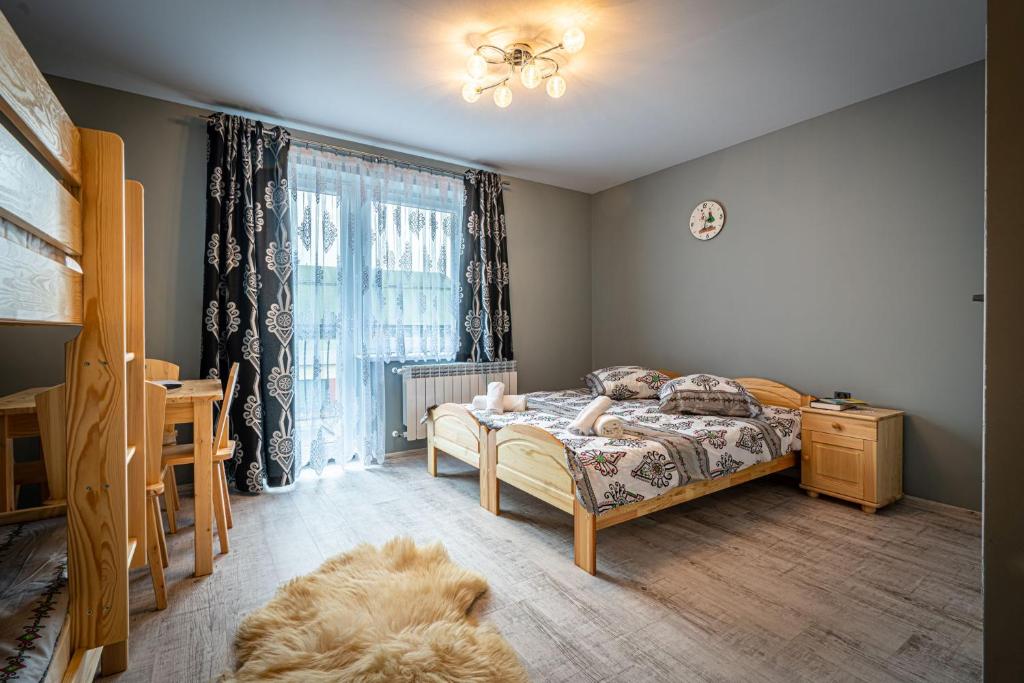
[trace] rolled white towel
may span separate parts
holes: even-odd
[[[613,415],[602,414],[595,420],[593,428],[594,434],[601,437],[612,438],[621,438],[624,434],[624,421],[621,417]]]
[[[504,395],[502,402],[504,412],[524,412],[527,408],[527,401],[525,395]],[[473,397],[472,404],[473,409],[478,410],[487,410],[487,398],[484,394]]]
[[[612,400],[606,396],[598,396],[591,401],[587,406],[583,408],[577,416],[570,424],[568,430],[571,433],[578,436],[583,436],[592,435],[595,421],[612,405]]]
[[[486,409],[499,414],[504,412],[503,400],[505,392],[505,385],[501,382],[492,382],[488,384],[486,398]]]
[[[504,395],[503,406],[505,412],[523,412],[527,410],[527,400],[525,395]]]

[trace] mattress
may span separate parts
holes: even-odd
[[[54,518],[34,522],[0,526],[0,681],[39,681],[44,679],[50,667],[57,641],[66,619],[68,604],[67,579],[66,526],[64,518]]]
[[[607,413],[622,417],[626,424],[626,433],[622,438],[580,437],[567,432],[570,422],[593,397],[587,390],[575,389],[553,392],[535,392],[527,395],[527,412],[497,414],[467,406],[481,423],[492,429],[499,429],[510,424],[530,424],[546,430],[565,445],[566,464],[577,484],[577,493],[581,503],[587,510],[599,514],[621,506],[664,495],[674,488],[696,481],[722,477],[800,449],[800,414],[798,410],[767,405],[761,418],[678,415],[661,413],[658,400],[633,400],[615,401]]]

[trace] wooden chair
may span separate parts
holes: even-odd
[[[146,491],[147,495],[146,523],[147,529],[146,537],[149,545],[148,559],[158,609],[165,609],[167,605],[165,583],[163,570],[168,564],[167,550],[157,499],[163,492],[161,465],[161,452],[163,436],[163,420],[166,392],[165,387],[146,382],[147,422],[145,437],[147,441]],[[49,506],[66,504],[66,483],[67,475],[65,418],[65,384],[60,384],[36,395],[35,399],[43,459],[50,496],[43,504]]]
[[[229,552],[228,529],[233,526],[227,480],[224,468],[224,462],[232,457],[235,443],[229,440],[229,414],[237,379],[239,364],[234,362],[230,369],[218,420],[214,442],[213,463],[213,501],[221,552],[225,553]],[[169,473],[175,465],[192,465],[195,459],[194,444],[182,444],[173,446],[165,446],[163,450],[163,465]]]
[[[65,385],[62,383],[40,393],[35,396],[36,411],[39,427],[43,461],[46,475],[48,495],[43,504],[47,506],[65,504],[67,496],[67,473],[66,444]]]
[[[178,494],[174,470],[172,466],[166,473],[165,481],[166,487],[164,495],[169,531],[173,534],[177,532],[176,518],[175,514],[180,508],[180,502]],[[145,377],[146,381],[159,380],[178,380],[180,376],[180,367],[173,363],[159,359],[147,358],[145,362]],[[174,446],[177,442],[177,428],[173,425],[164,425],[163,432],[162,446]]]
[[[164,419],[167,389],[163,386],[147,381],[145,391],[147,421],[145,430],[146,448],[146,521],[147,525],[148,561],[158,610],[166,609],[167,599],[164,569],[169,563],[166,539],[160,512],[159,497],[165,493],[165,474],[162,459],[162,451],[165,432],[164,427]]]
[[[151,358],[145,359],[145,378],[147,381],[160,380],[178,380],[180,377],[180,369],[178,365],[170,362]],[[177,430],[173,424],[165,425],[163,445],[173,445],[177,443]]]

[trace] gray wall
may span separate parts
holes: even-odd
[[[905,409],[905,490],[909,494],[976,509],[980,506],[982,307],[970,300],[982,287],[984,111],[984,63],[977,63],[596,194],[592,201],[593,365],[636,362],[683,371],[706,371],[728,376],[755,375],[775,379],[817,396],[845,389],[875,404]],[[709,197],[724,202],[728,224],[717,238],[702,244],[688,234],[688,217],[696,202]]]
[[[146,318],[148,355],[181,364],[183,376],[198,377],[199,368],[205,211],[205,123],[196,117],[204,110],[51,76],[51,86],[77,125],[117,132],[126,143],[126,174],[145,186],[146,238]],[[589,271],[589,195],[512,178],[506,198],[510,258],[513,268],[511,291],[515,350],[523,368],[520,379],[525,390],[570,385],[589,369],[590,292]],[[74,329],[0,327],[0,395],[23,388],[63,381],[63,342],[76,334]],[[387,449],[392,452],[422,445],[390,437],[391,430],[402,431],[400,382],[387,371]],[[549,321],[560,318],[578,334],[552,339]],[[345,146],[374,151],[367,146],[341,141]],[[327,138],[295,131],[302,136],[332,142]],[[431,161],[432,165],[451,170],[462,169]],[[411,159],[404,155],[375,150],[390,156]]]
[[[907,410],[905,485],[908,493],[977,509],[980,505],[981,307],[969,300],[982,287],[983,65],[978,63],[591,196],[515,179],[506,195],[515,344],[523,390],[574,386],[590,367],[633,361],[675,369],[768,376],[818,395],[845,388],[873,402]],[[117,131],[126,140],[127,172],[147,187],[147,340],[150,355],[179,362],[188,377],[198,373],[204,209],[205,131],[197,109],[67,80],[52,79],[53,87],[78,124]],[[61,344],[73,330],[0,328],[0,393],[61,380]],[[705,197],[719,197],[728,209],[728,225],[716,240],[697,244],[685,228],[691,207]],[[388,451],[417,447],[389,434],[402,428],[398,377],[387,373]]]

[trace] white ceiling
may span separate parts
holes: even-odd
[[[245,111],[301,128],[425,156],[500,169],[507,174],[569,188],[594,192],[984,58],[985,0],[367,0],[0,0],[0,6],[44,72],[180,102]],[[556,41],[564,27],[578,22],[587,33],[587,46],[563,65],[569,89],[560,101],[513,83],[514,103],[501,111],[486,97],[471,106],[460,98],[465,62],[476,42]]]

